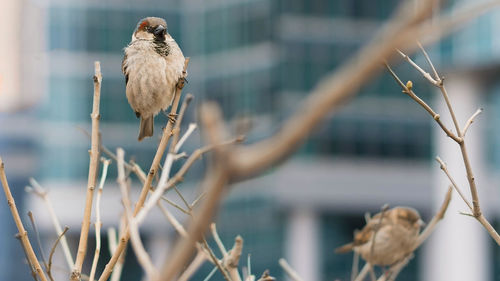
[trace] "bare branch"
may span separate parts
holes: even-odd
[[[17,228],[19,232],[19,238],[24,249],[26,253],[29,263],[33,266],[36,273],[42,281],[48,281],[42,269],[34,252],[26,231],[24,227],[18,212],[15,201],[10,190],[5,172],[4,163],[0,156],[0,178],[7,201],[9,207],[13,218]]]
[[[74,267],[70,279],[73,281],[77,281],[81,279],[81,271],[87,249],[88,235],[92,210],[92,204],[94,191],[96,183],[98,165],[99,163],[99,122],[100,118],[99,109],[100,105],[101,85],[102,78],[99,60],[94,63],[95,70],[94,79],[94,88],[93,109],[91,115],[92,123],[91,144],[89,169],[88,178],[86,198],[83,218],[77,255]]]

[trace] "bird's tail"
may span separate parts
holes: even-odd
[[[144,118],[145,117],[141,117],[140,122],[140,128],[138,140],[140,141],[144,138],[153,136],[154,121],[154,117],[152,116],[151,116]]]
[[[340,253],[340,254],[344,253],[348,253],[348,252],[352,251],[353,247],[353,243],[352,242],[347,244],[346,244],[335,249],[335,253]]]

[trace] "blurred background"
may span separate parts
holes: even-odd
[[[195,98],[184,123],[197,122],[197,107],[204,101],[217,101],[233,133],[246,133],[248,144],[268,137],[278,130],[285,119],[299,109],[301,101],[323,76],[343,63],[371,38],[401,1],[391,0],[209,0],[126,1],[3,0],[0,11],[2,34],[0,41],[0,155],[4,159],[9,183],[28,230],[27,210],[34,211],[46,256],[56,237],[46,210],[40,199],[23,192],[31,175],[48,190],[62,224],[70,226],[68,237],[72,251],[76,252],[87,181],[90,120],[93,93],[93,61],[100,60],[102,68],[101,128],[103,144],[112,150],[120,147],[145,170],[149,169],[166,117],[157,115],[155,136],[140,143],[136,141],[139,123],[125,98],[125,81],[120,69],[123,51],[140,19],[151,15],[167,19],[169,33],[177,40],[185,55],[191,57],[188,81],[183,93],[193,93]],[[383,204],[413,206],[428,221],[442,201],[448,182],[433,159],[438,154],[447,162],[458,183],[466,190],[466,177],[458,147],[438,129],[426,112],[407,97],[387,73],[383,71],[379,77],[361,88],[358,95],[339,111],[325,119],[293,157],[264,175],[234,186],[219,213],[217,224],[222,239],[229,248],[239,233],[245,240],[241,265],[251,256],[252,272],[259,276],[266,269],[279,280],[285,278],[277,260],[284,256],[306,281],[350,280],[352,255],[334,255],[335,248],[351,240],[354,229],[364,226],[364,212],[377,212]],[[500,84],[497,79],[500,68],[500,12],[493,10],[429,48],[433,61],[443,73],[459,120],[462,124],[481,106],[486,110],[468,132],[469,150],[486,218],[495,225],[500,217],[499,199],[500,137]],[[397,280],[500,280],[500,250],[476,221],[458,213],[467,207],[456,195],[444,221]],[[15,228],[7,204],[0,204],[0,271],[4,280],[31,280],[21,247],[14,238]],[[151,215],[143,227],[143,240],[160,266],[176,238],[176,233],[158,213]],[[451,128],[445,107],[438,93],[414,69],[403,63],[396,63],[395,69],[403,80],[412,80],[417,94],[434,106]],[[118,189],[115,183],[116,168],[113,164],[105,189],[102,208],[105,229],[117,225],[122,208]],[[206,162],[202,160],[193,167],[179,188],[189,198],[196,198]],[[143,274],[130,248],[122,280],[139,280]],[[59,248],[55,258],[55,275],[64,280],[69,273]],[[189,153],[202,144],[201,134],[195,133],[183,148]],[[109,257],[107,239],[105,235],[98,272],[102,270]],[[450,11],[468,1],[449,1],[435,10]],[[205,265],[193,280],[202,280],[213,267]],[[94,236],[91,232],[87,257],[93,257]],[[174,202],[179,200],[175,194],[167,194]],[[185,215],[172,209],[181,221]],[[419,55],[415,61],[427,67]],[[141,188],[136,181],[132,193]],[[89,272],[89,258],[83,272]]]

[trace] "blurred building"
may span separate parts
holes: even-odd
[[[39,31],[27,56],[21,60],[30,83],[20,90],[23,96],[32,95],[39,104],[24,123],[10,121],[9,132],[32,128],[32,133],[24,138],[28,144],[15,140],[6,143],[7,137],[0,131],[0,148],[14,155],[15,147],[37,157],[31,163],[38,163],[30,171],[50,192],[62,224],[73,227],[68,236],[76,253],[87,177],[93,66],[95,60],[101,61],[103,76],[101,107],[101,127],[103,144],[112,150],[120,146],[146,170],[152,158],[165,117],[160,115],[156,119],[156,137],[137,143],[138,122],[125,98],[125,84],[121,70],[122,48],[127,45],[138,20],[150,15],[167,18],[169,32],[176,39],[186,55],[190,57],[188,84],[184,91],[193,93],[197,99],[185,122],[196,122],[196,106],[206,100],[217,101],[234,133],[246,132],[250,143],[268,137],[280,129],[283,120],[300,110],[300,103],[323,76],[342,64],[372,37],[400,1],[346,0],[273,0],[108,1],[29,0],[24,3]],[[218,217],[218,228],[224,242],[229,246],[238,233],[245,238],[244,257],[251,253],[252,272],[259,275],[266,269],[279,279],[285,278],[277,261],[283,256],[307,280],[349,280],[352,256],[333,254],[334,248],[352,239],[353,229],[362,227],[364,212],[377,212],[383,204],[414,206],[428,220],[441,201],[448,183],[432,159],[438,153],[447,162],[465,190],[462,166],[454,167],[454,163],[460,163],[459,150],[446,140],[426,112],[404,95],[389,75],[384,72],[379,78],[362,87],[356,98],[323,122],[289,161],[258,178],[235,186]],[[467,29],[446,39],[430,52],[440,68],[453,73],[449,88],[462,124],[479,107],[485,107],[485,113],[468,133],[470,153],[481,189],[480,193],[487,217],[493,220],[499,215],[496,181],[500,158],[496,147],[500,139],[496,125],[500,92],[494,76],[498,72],[499,42],[495,36],[496,14],[490,13]],[[468,273],[476,272],[475,280],[500,280],[500,267],[496,266],[499,253],[476,222],[463,226],[470,219],[455,214],[466,209],[456,195],[442,229],[404,270],[398,280],[447,280],[439,274],[454,266],[457,276],[449,280],[470,280]],[[144,240],[156,258],[164,256],[175,234],[169,226],[159,226],[160,215],[154,213],[144,226]],[[103,213],[104,227],[115,226],[122,209],[114,180],[116,167],[112,166],[104,194]],[[416,92],[446,115],[444,105],[438,102],[438,94],[409,66],[402,64],[395,67],[402,79],[413,81]],[[47,241],[53,241],[55,236],[39,200],[31,198],[27,207],[39,213],[42,236]],[[202,161],[191,170],[187,181],[178,187],[191,198],[195,197],[198,180],[204,175]],[[131,256],[123,280],[138,280],[142,271]],[[201,136],[193,135],[184,148],[190,152],[201,144]],[[195,280],[202,280],[212,268],[207,265],[200,270]],[[11,260],[17,272],[28,270],[19,260]],[[61,258],[60,263],[60,277],[69,274]],[[102,250],[101,269],[110,257]],[[26,164],[14,162],[18,170]],[[94,252],[91,244],[87,253]]]

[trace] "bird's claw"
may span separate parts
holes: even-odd
[[[181,77],[181,79],[180,77],[177,83],[177,88],[182,89],[184,88],[182,87],[184,87],[186,83],[188,83],[187,79],[185,77]]]
[[[167,115],[167,117],[169,120],[171,122],[175,124],[178,114],[174,113],[171,113]]]

